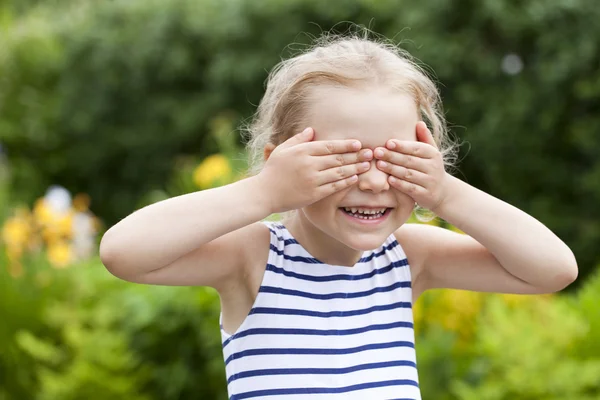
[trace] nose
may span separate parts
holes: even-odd
[[[358,175],[358,185],[360,190],[365,191],[370,191],[374,193],[378,193],[389,190],[390,188],[388,181],[388,174],[384,172],[377,168],[376,164],[376,160],[372,160],[370,169],[363,173]]]

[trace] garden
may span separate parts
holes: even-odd
[[[426,0],[416,3],[387,0],[343,0],[336,2],[309,0],[114,0],[106,3],[81,0],[0,0],[0,400],[170,400],[227,398],[219,329],[219,298],[211,288],[144,286],[118,280],[103,267],[98,255],[99,241],[106,229],[138,208],[170,197],[231,183],[244,177],[247,165],[242,132],[262,95],[268,70],[281,59],[310,44],[311,38],[325,31],[348,32],[353,21],[394,40],[429,67],[440,87],[451,129],[461,144],[460,162],[453,175],[522,209],[543,222],[574,250],[580,270],[578,281],[560,293],[532,296],[444,290],[427,291],[414,306],[419,375],[423,398],[435,400],[600,400],[600,141],[600,27],[600,9],[593,0],[510,1]],[[414,217],[412,221],[455,229],[439,218],[423,222]]]

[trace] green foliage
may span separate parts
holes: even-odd
[[[573,312],[587,321],[587,330],[586,335],[574,344],[572,352],[582,359],[600,359],[600,307],[597,306],[600,304],[600,267],[595,272],[578,291],[575,296],[568,298],[571,302]]]
[[[62,271],[54,270],[40,257],[27,265],[38,265],[37,269],[18,279],[2,276],[0,291],[0,310],[3,316],[0,333],[4,351],[0,352],[0,369],[8,374],[0,375],[0,398],[27,400],[88,400],[121,399],[125,400],[176,399],[211,399],[225,398],[226,390],[218,324],[219,303],[215,292],[208,289],[176,288],[133,285],[114,278],[96,260]]]
[[[536,307],[521,306],[513,309],[509,307],[498,298],[492,298],[481,317],[478,335],[473,346],[478,356],[478,373],[471,376],[473,383],[457,382],[453,387],[457,398],[463,400],[474,400],[478,399],[497,400],[520,399],[520,400],[555,399],[591,400],[600,397],[600,358],[585,360],[575,357],[570,349],[587,335],[587,321],[580,315],[573,313],[573,309],[560,299],[556,299],[546,304],[532,304]]]
[[[600,398],[600,321],[600,316],[597,305],[600,301],[600,268],[576,293],[550,296],[482,295],[481,309],[471,317],[465,319],[465,310],[474,306],[468,302],[472,296],[459,295],[462,291],[428,291],[420,298],[415,309],[416,339],[419,373],[423,397],[442,400],[520,400],[559,399],[596,400]],[[463,337],[465,326],[468,331],[474,330],[474,336]],[[458,325],[451,324],[444,327],[444,321],[460,321]],[[435,310],[427,311],[425,305]]]

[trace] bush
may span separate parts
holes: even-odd
[[[41,257],[28,265],[28,274],[18,279],[6,276],[4,268],[0,271],[2,286],[0,305],[3,317],[2,342],[5,349],[0,356],[0,369],[9,373],[0,377],[0,398],[27,400],[93,400],[116,399],[138,400],[161,399],[210,399],[227,398],[218,322],[219,304],[216,292],[208,289],[163,287],[134,285],[115,279],[101,265],[97,259],[62,270],[52,269],[45,259]],[[37,265],[35,272],[31,265]]]
[[[597,305],[600,300],[600,274],[596,273],[577,294],[565,296],[549,295],[542,296],[496,295],[450,290],[438,290],[425,293],[415,307],[415,321],[417,328],[417,350],[421,384],[424,398],[448,400],[500,400],[517,399],[522,400],[557,399],[590,400],[600,398],[600,347],[598,343],[600,328]]]

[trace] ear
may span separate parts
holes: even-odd
[[[437,148],[437,144],[436,144],[432,134],[431,132],[424,121],[420,121],[417,123],[416,130],[416,135],[417,141],[422,142],[429,144],[435,148]]]
[[[274,144],[270,143],[268,143],[264,148],[263,154],[264,158],[264,161],[268,160],[272,152],[276,147]]]

